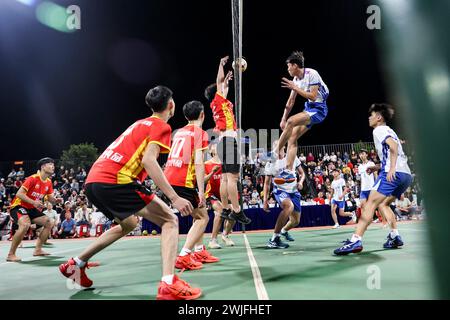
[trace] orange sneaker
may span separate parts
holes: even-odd
[[[156,299],[159,300],[191,300],[196,299],[201,296],[202,292],[200,288],[193,288],[186,282],[180,279],[174,274],[173,283],[170,285],[160,280],[160,282]]]
[[[78,284],[84,287],[91,287],[93,283],[87,276],[85,272],[86,268],[89,268],[89,264],[86,264],[86,266],[81,268],[76,265],[76,263],[73,258],[71,258],[65,263],[60,265],[59,268],[60,272],[66,277],[71,279],[77,283]]]
[[[203,263],[212,263],[220,261],[220,259],[214,256],[212,256],[203,246],[203,250],[198,252],[193,253],[193,259],[196,261]]]
[[[197,261],[193,259],[193,257],[192,253],[184,256],[178,256],[176,261],[175,266],[178,269],[191,270],[195,270],[200,269],[203,267],[202,263]]]

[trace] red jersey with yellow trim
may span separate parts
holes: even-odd
[[[142,159],[145,151],[148,145],[153,143],[160,145],[160,153],[166,153],[170,152],[171,135],[171,126],[157,116],[152,116],[135,122],[112,143],[102,154],[93,165],[86,180],[86,183],[128,184],[137,180],[141,182],[148,176],[142,164]]]
[[[47,178],[44,182],[41,178],[40,174],[38,173],[28,177],[22,185],[22,186],[26,191],[26,195],[33,200],[42,201],[46,195],[53,194],[53,187],[52,182],[50,178]],[[32,204],[23,201],[16,196],[12,201],[11,208],[18,206],[23,207],[27,209],[31,209],[36,208]]]
[[[220,198],[220,184],[222,173],[222,166],[220,162],[218,163],[213,161],[213,159],[211,159],[205,162],[205,174],[207,175],[213,171],[214,167],[218,166],[220,168],[217,172],[213,174],[208,182],[205,192],[205,198],[207,198],[213,195],[217,197],[218,198]]]
[[[194,159],[195,151],[208,149],[208,134],[198,126],[194,125],[186,125],[186,126],[178,130],[174,136],[173,141],[173,145],[167,161],[164,173],[166,176],[169,183],[173,186],[178,186],[190,188],[195,188],[196,184],[195,166]]]
[[[210,105],[213,113],[213,116],[216,126],[213,131],[224,131],[231,130],[236,131],[237,129],[236,123],[233,110],[233,104],[227,99],[220,94],[217,91],[213,100]]]

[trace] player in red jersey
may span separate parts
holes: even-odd
[[[221,162],[217,154],[216,144],[210,144],[210,154],[212,158],[205,162],[205,182],[207,185],[205,195],[207,203],[211,204],[215,214],[214,219],[211,239],[208,245],[209,249],[220,249],[221,247],[217,240],[217,238],[223,219],[221,216],[223,210],[223,206],[220,200],[220,187],[222,172]],[[234,242],[229,237],[230,232],[236,222],[226,219],[225,218],[224,229],[222,235],[222,239],[227,246],[234,246]]]
[[[221,198],[224,208],[223,217],[246,224],[252,221],[244,213],[239,203],[238,186],[240,167],[240,153],[238,149],[238,144],[236,140],[237,134],[237,129],[233,109],[233,104],[226,98],[229,90],[229,82],[232,78],[232,71],[228,72],[225,77],[224,66],[230,57],[226,56],[220,60],[216,82],[206,88],[205,93],[206,99],[211,102],[210,105],[216,126],[214,130],[220,133],[219,141],[217,149],[222,165]],[[231,202],[231,208],[229,204],[229,199]]]
[[[188,124],[184,127],[179,129],[174,136],[173,141],[173,146],[168,158],[164,172],[168,180],[178,195],[190,201],[194,209],[192,213],[193,223],[187,235],[185,243],[177,259],[175,266],[180,269],[193,270],[202,268],[202,263],[210,263],[219,261],[219,259],[212,256],[205,248],[203,244],[203,235],[209,221],[204,192],[204,153],[208,146],[208,134],[201,129],[204,119],[204,108],[200,101],[192,101],[185,104],[183,108],[184,117],[188,120]]]
[[[18,247],[31,225],[36,224],[44,227],[39,236],[36,242],[36,247],[33,256],[43,256],[50,255],[42,250],[42,246],[47,240],[52,226],[50,221],[46,215],[42,213],[44,206],[43,201],[46,200],[55,203],[62,199],[56,199],[53,195],[53,186],[50,178],[54,172],[54,160],[50,158],[44,158],[38,161],[38,173],[27,178],[12,201],[10,215],[14,222],[18,225],[18,229],[13,237],[9,253],[6,260],[10,262],[18,262],[22,260],[15,254]]]
[[[174,265],[176,257],[178,241],[178,220],[176,216],[166,204],[141,183],[148,174],[159,188],[170,200],[174,208],[180,211],[182,215],[189,215],[192,211],[191,204],[177,195],[166,179],[157,161],[159,153],[166,153],[170,152],[171,127],[167,122],[175,113],[175,103],[172,97],[172,92],[168,87],[158,86],[149,91],[146,97],[146,103],[153,112],[152,116],[135,122],[112,143],[102,154],[92,167],[86,181],[86,194],[89,200],[110,219],[114,219],[119,225],[105,232],[85,249],[78,257],[72,258],[65,264],[60,265],[60,270],[62,274],[84,287],[92,287],[92,281],[87,277],[85,270],[88,265],[88,260],[100,251],[129,233],[137,226],[139,215],[161,227],[161,244],[162,278],[158,289],[157,300],[187,300],[199,298],[202,291],[198,288],[193,288],[187,283],[174,275]]]

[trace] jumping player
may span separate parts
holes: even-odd
[[[328,112],[326,101],[329,94],[328,88],[317,71],[310,68],[305,68],[304,63],[304,57],[302,52],[296,51],[289,56],[286,61],[289,75],[294,78],[292,81],[286,78],[282,78],[282,87],[287,88],[291,90],[283,115],[280,126],[283,131],[276,152],[277,154],[288,143],[286,169],[287,170],[283,170],[278,178],[289,180],[295,178],[294,165],[294,161],[297,154],[297,140],[309,130],[314,125],[323,122]],[[305,108],[302,112],[288,118],[298,95],[306,99]]]
[[[93,283],[86,275],[85,270],[91,257],[134,230],[139,220],[137,216],[141,216],[161,227],[161,244],[162,278],[158,289],[157,300],[188,300],[198,298],[201,294],[201,289],[191,287],[188,283],[178,278],[174,273],[174,266],[177,252],[178,240],[178,219],[169,207],[141,183],[149,175],[162,192],[170,199],[174,208],[180,211],[182,215],[189,215],[192,211],[192,205],[186,200],[178,196],[166,179],[157,161],[159,153],[166,153],[170,152],[171,128],[167,122],[175,113],[175,103],[172,97],[172,92],[168,87],[158,86],[149,91],[146,97],[146,103],[153,112],[152,116],[135,122],[112,143],[102,154],[92,167],[86,181],[86,194],[90,202],[94,204],[106,217],[117,222],[117,226],[108,230],[87,247],[79,256],[70,259],[59,267],[62,274],[84,287],[91,287]]]
[[[224,67],[230,57],[226,56],[220,60],[216,83],[212,84],[205,89],[205,97],[210,103],[214,119],[216,125],[214,130],[220,133],[219,141],[217,149],[222,165],[221,200],[224,207],[222,215],[229,219],[237,221],[243,224],[249,224],[251,221],[244,213],[239,203],[238,188],[238,183],[240,171],[240,154],[236,140],[237,134],[237,128],[233,110],[233,104],[226,98],[229,90],[229,82],[232,78],[232,71],[228,72],[225,77]],[[229,205],[229,199],[231,202],[231,209]]]
[[[164,173],[177,194],[191,203],[194,209],[191,214],[194,220],[192,225],[187,235],[186,240],[176,261],[176,268],[190,270],[194,270],[202,268],[202,263],[210,263],[219,261],[219,259],[211,255],[205,248],[203,244],[203,236],[209,220],[204,191],[204,153],[208,146],[208,134],[202,130],[202,125],[205,117],[203,105],[198,101],[192,101],[185,104],[183,108],[183,113],[188,122],[186,126],[178,130],[174,136],[172,149],[169,155]]]
[[[394,108],[387,104],[373,104],[369,109],[369,125],[374,128],[373,133],[375,146],[382,164],[380,173],[377,180],[370,193],[368,200],[364,207],[355,231],[350,240],[345,241],[344,245],[333,252],[337,255],[343,255],[360,252],[363,250],[362,238],[368,226],[372,221],[374,210],[378,207],[387,220],[390,221],[391,230],[383,247],[388,249],[401,247],[404,244],[399,234],[394,214],[389,206],[396,198],[400,198],[401,194],[408,188],[412,181],[411,171],[407,163],[407,158],[403,151],[402,146],[397,135],[386,123],[392,119],[394,114]]]
[[[28,177],[18,191],[12,202],[10,213],[11,217],[18,227],[14,235],[6,261],[13,262],[18,262],[22,260],[16,254],[17,248],[30,228],[31,224],[35,224],[44,227],[37,240],[33,256],[46,256],[50,254],[42,250],[42,246],[47,240],[52,228],[52,224],[49,218],[42,212],[44,207],[43,199],[55,204],[63,199],[56,199],[53,195],[53,185],[50,178],[54,172],[54,160],[50,158],[44,158],[38,161],[38,172],[32,176]]]
[[[277,219],[272,238],[268,240],[267,247],[270,248],[286,248],[290,246],[280,240],[280,235],[284,236],[289,241],[294,241],[295,239],[287,232],[291,229],[299,224],[301,212],[301,196],[299,190],[303,189],[303,184],[305,176],[300,160],[296,157],[295,160],[295,167],[301,180],[294,179],[290,182],[284,182],[280,184],[277,184],[277,179],[274,179],[280,172],[286,168],[286,158],[284,150],[284,146],[280,151],[279,156],[273,163],[269,162],[266,164],[265,171],[264,196],[264,202],[263,207],[266,212],[270,212],[268,202],[270,187],[270,183],[273,182],[273,193],[276,200],[282,209]],[[279,142],[275,141],[274,145]],[[288,223],[285,222],[289,218]]]
[[[224,226],[222,235],[222,239],[227,246],[234,246],[234,242],[228,237],[236,221],[221,218],[223,206],[220,200],[220,186],[222,173],[220,160],[218,157],[216,149],[216,144],[210,144],[210,154],[212,158],[205,162],[205,182],[207,185],[205,193],[206,200],[212,207],[214,211],[214,218],[211,239],[208,245],[209,249],[220,249],[221,245],[218,243],[217,238],[223,219],[224,221]]]

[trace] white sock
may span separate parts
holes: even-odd
[[[83,268],[86,264],[86,262],[81,260],[77,257],[75,257],[74,260],[76,263],[78,267]]]
[[[183,247],[180,253],[180,256],[185,256],[190,254],[191,252],[192,251],[188,249]]]
[[[339,223],[336,223],[335,226],[339,226]]]
[[[362,240],[362,237],[355,234],[353,234],[351,240],[349,241],[354,242]]]
[[[281,235],[278,233],[273,233],[271,240],[272,241],[274,241],[276,237],[279,237]]]
[[[390,233],[391,237],[393,238],[399,235],[398,229],[392,229]]]
[[[283,234],[287,232],[284,228],[284,226],[281,230],[281,234]]]
[[[166,284],[171,285],[173,284],[173,280],[174,276],[173,274],[171,275],[167,275],[162,277],[161,281],[165,282]]]
[[[201,245],[196,245],[195,248],[195,252],[199,252],[203,250],[203,244]]]

